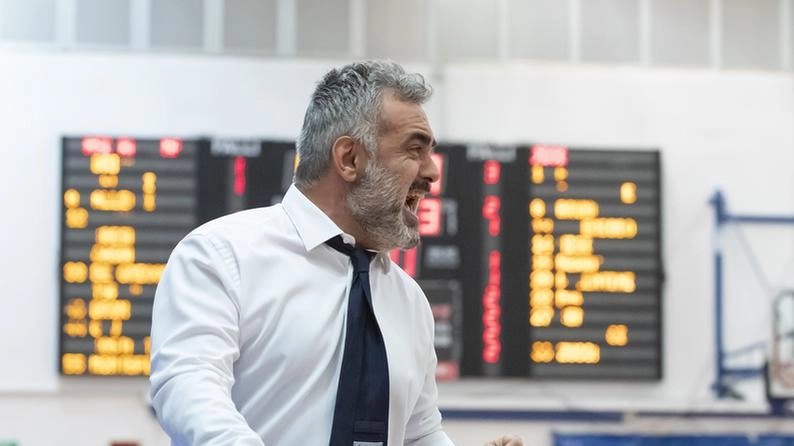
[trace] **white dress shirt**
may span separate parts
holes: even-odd
[[[293,185],[279,205],[240,212],[209,222],[190,233],[174,249],[158,287],[154,304],[151,341],[151,398],[159,419],[175,445],[298,446],[325,446],[329,443],[344,345],[348,294],[353,271],[349,257],[323,244],[340,233],[347,243],[355,244],[352,236],[345,234]],[[435,380],[436,355],[433,346],[433,321],[428,302],[417,283],[391,261],[386,253],[377,254],[371,265],[370,281],[374,311],[384,338],[389,366],[390,387],[388,445],[446,446],[453,444],[441,429]]]

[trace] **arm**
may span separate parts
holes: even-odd
[[[443,431],[441,425],[441,416],[437,406],[437,389],[435,379],[435,372],[437,361],[435,350],[431,345],[431,366],[426,373],[426,379],[424,387],[415,407],[406,429],[405,446],[454,446],[452,442]],[[483,446],[525,446],[521,438],[513,435],[505,435]]]
[[[151,399],[160,423],[176,445],[220,446],[224,445],[263,446],[262,440],[248,425],[231,400],[231,388],[234,382],[233,364],[239,355],[239,310],[235,296],[238,279],[230,253],[225,257],[207,237],[191,234],[174,249],[157,289],[154,305],[151,340]]]
[[[437,404],[437,388],[435,378],[437,359],[433,343],[431,340],[428,364],[425,374],[425,383],[406,427],[405,445],[416,446],[455,446],[442,429],[441,423],[442,419]]]
[[[431,352],[432,358],[432,365],[426,374],[426,379],[423,391],[418,400],[407,426],[405,441],[405,446],[454,446],[452,442],[443,431],[441,425],[441,416],[437,406],[437,389],[435,379],[435,372],[437,361],[434,347]],[[483,446],[524,446],[522,438],[512,435],[505,435],[488,443]]]

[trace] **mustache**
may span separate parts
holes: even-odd
[[[417,180],[412,183],[410,190],[415,191],[420,191],[425,193],[429,193],[431,188],[430,184],[431,183],[425,180]]]

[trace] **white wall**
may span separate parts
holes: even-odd
[[[667,280],[664,292],[664,380],[658,383],[598,383],[469,382],[441,385],[441,405],[451,408],[578,409],[601,410],[764,410],[758,382],[749,386],[750,402],[715,402],[709,390],[713,374],[712,219],[707,200],[718,186],[726,192],[731,208],[745,212],[794,214],[794,101],[792,76],[784,74],[585,66],[521,65],[449,65],[434,80],[439,93],[427,109],[439,140],[510,142],[552,142],[592,147],[658,148],[662,149],[664,258]],[[143,382],[61,378],[57,373],[59,166],[59,137],[87,133],[143,135],[224,135],[244,137],[295,138],[313,85],[332,63],[160,55],[47,52],[29,53],[0,50],[0,242],[1,248],[0,291],[0,437],[18,438],[22,445],[52,444],[73,434],[82,436],[64,444],[103,445],[120,436],[141,439],[146,446],[166,443],[148,412]],[[497,429],[486,423],[451,421],[447,428],[463,445],[476,443]],[[568,424],[507,423],[508,427],[542,443],[553,426],[565,428]],[[746,331],[737,329],[737,345]],[[88,422],[96,423],[93,432],[85,429]],[[794,240],[782,245],[791,251]]]

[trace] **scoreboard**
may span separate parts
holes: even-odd
[[[282,154],[293,160],[288,143],[269,143],[274,150],[263,153],[261,141],[205,140],[185,140],[177,138],[142,139],[87,136],[63,139],[60,322],[60,371],[67,375],[149,375],[149,337],[154,292],[171,250],[184,236],[201,223],[228,213],[265,204],[265,191],[282,189],[282,182],[273,183],[273,178],[282,178],[282,161],[273,157]]]
[[[154,290],[171,249],[196,223],[197,198],[195,194],[198,153],[197,143],[168,138],[157,141],[138,141],[128,138],[87,137],[82,139],[64,139],[63,162],[63,204],[61,304],[62,308],[61,369],[64,374],[117,374],[132,375],[149,374],[149,328]]]
[[[661,375],[661,293],[659,153],[655,151],[607,151],[540,145],[522,147],[441,144],[433,156],[441,175],[419,206],[421,245],[411,250],[390,252],[391,256],[426,292],[436,323],[437,378],[449,380],[464,376],[520,376],[543,379],[659,379]],[[155,139],[80,137],[63,139],[63,195],[60,370],[67,375],[148,375],[149,332],[154,291],[171,249],[195,226],[229,212],[277,203],[291,183],[295,162],[294,145],[285,142],[163,138]]]
[[[539,145],[522,149],[522,170],[528,177],[515,179],[524,185],[524,196],[520,197],[519,189],[505,195],[507,202],[524,204],[523,213],[529,224],[524,232],[529,237],[528,250],[513,250],[515,257],[522,256],[525,262],[515,262],[523,270],[524,284],[528,285],[528,311],[524,313],[529,336],[527,348],[521,347],[529,355],[528,376],[542,378],[615,379],[652,379],[661,377],[661,326],[660,183],[659,152],[575,150],[564,147]]]

